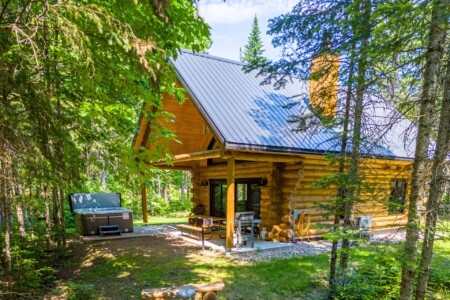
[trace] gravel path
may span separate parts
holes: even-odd
[[[317,240],[313,241],[301,241],[294,243],[287,247],[263,250],[259,250],[239,253],[235,253],[232,255],[227,256],[234,260],[246,262],[251,262],[266,261],[274,259],[283,259],[295,257],[308,256],[326,253],[330,253],[331,249],[331,242],[324,240]],[[370,240],[371,243],[398,243],[405,240],[405,232],[394,230],[392,232],[384,233],[380,233],[372,236]],[[158,226],[149,226],[142,229],[153,235],[166,235],[176,231],[176,227],[172,225],[162,225]],[[204,255],[217,255],[217,252],[206,251]]]
[[[317,255],[315,254],[329,253],[331,249],[331,242],[323,240],[318,241],[300,242],[294,244],[289,247],[278,248],[274,249],[262,250],[258,250],[250,252],[246,252],[237,254],[233,254],[232,258],[236,260],[248,262],[268,261],[274,259],[283,259],[295,257]]]
[[[241,253],[233,255],[233,259],[241,261],[250,262],[266,261],[274,259],[283,259],[295,257],[308,256],[326,253],[330,253],[332,244],[328,241],[324,240],[320,240],[316,241],[306,241],[298,242],[289,247],[274,249]],[[398,243],[405,240],[405,231],[392,231],[394,232],[373,235],[370,240],[371,243]],[[340,244],[338,246],[340,249]]]

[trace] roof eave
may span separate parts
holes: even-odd
[[[317,155],[336,154],[340,153],[339,151],[325,150],[305,149],[290,147],[292,148],[284,147],[271,146],[263,145],[247,144],[232,142],[226,142],[224,145],[226,150],[243,150],[258,151],[275,152],[295,154],[306,154]],[[382,159],[400,161],[413,161],[413,158],[405,157],[401,157],[381,155],[371,155],[371,157],[378,159]],[[362,155],[366,158],[367,156]]]

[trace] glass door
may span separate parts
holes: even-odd
[[[260,178],[255,178],[251,179],[237,179],[235,182],[235,212],[254,211],[257,219],[260,217],[260,201],[261,195],[259,187],[261,180]],[[226,217],[226,192],[227,187],[226,180],[220,179],[210,180],[210,199],[211,215],[218,217]]]
[[[210,180],[210,215],[217,217],[226,217],[226,201],[227,185],[226,180]]]

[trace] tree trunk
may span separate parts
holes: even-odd
[[[21,236],[21,237],[25,238],[26,236],[26,232],[24,222],[23,212],[22,205],[22,201],[19,201],[20,196],[21,198],[21,193],[18,178],[18,171],[17,166],[15,163],[12,167],[13,182],[14,181],[15,182],[13,190],[14,190],[13,197],[14,195],[15,203],[15,207],[17,222],[19,226],[19,232]]]
[[[158,185],[157,183],[158,190],[158,194],[162,199],[164,196],[162,192],[162,181],[161,174],[159,174],[157,175],[157,179]]]
[[[21,236],[21,237],[25,238],[26,236],[26,232],[24,224],[23,210],[21,204],[17,203],[16,206],[16,216],[19,227],[19,232]]]
[[[421,300],[425,298],[431,263],[437,221],[439,216],[439,208],[446,184],[445,173],[445,161],[449,151],[450,131],[450,58],[447,63],[447,67],[443,99],[438,132],[436,148],[433,163],[431,175],[431,180],[428,200],[426,206],[426,218],[425,229],[422,248],[420,264],[416,296],[416,300]]]
[[[56,241],[59,247],[61,241],[60,234],[60,205],[58,188],[53,186],[52,191],[52,204],[53,212],[52,210],[53,220],[53,229],[55,233]]]
[[[147,194],[146,183],[145,181],[142,185],[141,192],[142,211],[142,213],[143,223],[146,224],[148,223],[148,217],[147,198]]]
[[[354,45],[351,54],[350,61],[346,96],[344,116],[343,123],[343,129],[341,141],[341,148],[339,162],[339,174],[345,174],[345,169],[346,159],[348,139],[348,135],[350,116],[350,109],[352,94],[352,90],[354,70]],[[332,291],[335,287],[336,270],[337,258],[338,240],[333,240],[330,258],[329,285]],[[339,229],[339,222],[342,212],[342,203],[336,203],[336,209],[333,229],[334,231]],[[345,197],[346,193],[345,188],[341,187],[338,191],[337,195],[338,201]]]
[[[350,163],[349,180],[351,185],[347,189],[344,217],[344,231],[352,226],[354,215],[355,199],[359,190],[358,186],[360,181],[359,172],[361,133],[364,95],[366,87],[366,80],[367,60],[370,31],[371,0],[366,0],[361,3],[361,9],[365,23],[361,25],[361,32],[356,33],[361,37],[361,43],[358,61],[358,71],[356,81],[356,96],[353,120],[352,147]],[[342,250],[340,260],[340,266],[343,272],[347,269],[348,265],[350,242],[349,238],[344,238],[342,242]]]
[[[61,213],[60,218],[60,229],[61,233],[62,243],[65,247],[66,243],[66,224],[65,207],[65,203],[64,190],[61,186],[59,189],[60,213]]]
[[[9,164],[3,161],[1,164],[2,169],[1,184],[1,188],[0,192],[2,203],[4,219],[4,239],[5,247],[3,250],[5,256],[6,264],[6,271],[7,281],[8,285],[9,299],[13,299],[13,293],[12,268],[11,245],[11,223],[10,219],[11,213],[10,209],[11,207],[11,200],[10,202],[11,193],[8,180],[9,174]]]
[[[34,215],[33,207],[29,205],[28,209],[28,213],[26,213],[27,218],[27,222],[31,238],[34,238],[34,225],[30,217]],[[32,203],[32,198],[33,200],[32,193],[32,182],[30,177],[28,184],[29,184],[29,203]],[[37,192],[38,188],[36,185],[36,199],[38,199],[38,194]],[[25,211],[27,212],[27,208]]]
[[[414,283],[416,272],[416,262],[417,246],[419,235],[419,223],[418,206],[422,192],[422,186],[426,176],[426,166],[428,158],[428,148],[433,125],[433,115],[435,111],[438,77],[442,58],[446,35],[446,24],[448,20],[448,12],[449,0],[434,0],[431,19],[424,74],[422,92],[420,99],[420,109],[418,119],[418,132],[416,142],[416,146],[411,183],[411,192],[409,200],[408,221],[406,228],[406,237],[403,261],[400,294],[400,300],[410,300],[413,296]]]
[[[102,169],[100,172],[100,177],[101,181],[102,191],[105,192],[107,191],[107,186],[106,173],[105,169],[106,165],[104,159],[103,150],[99,150],[99,158],[102,168]]]
[[[167,204],[169,204],[169,199],[168,186],[166,185],[164,185],[163,189],[163,193],[166,205]]]
[[[184,206],[185,198],[185,173],[183,170],[181,173],[180,191],[180,201],[182,206]]]
[[[51,229],[52,225],[51,220],[50,198],[50,195],[49,188],[48,184],[44,184],[44,189],[43,187],[44,193],[45,210],[46,230],[46,238],[47,244],[50,244],[52,240],[51,239]]]

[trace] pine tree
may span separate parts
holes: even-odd
[[[261,36],[260,28],[259,28],[257,16],[255,15],[253,23],[251,32],[249,36],[247,45],[244,46],[244,51],[241,56],[241,60],[245,65],[244,70],[249,71],[256,68],[260,67],[266,62],[266,58],[263,56],[264,50],[262,41]]]

